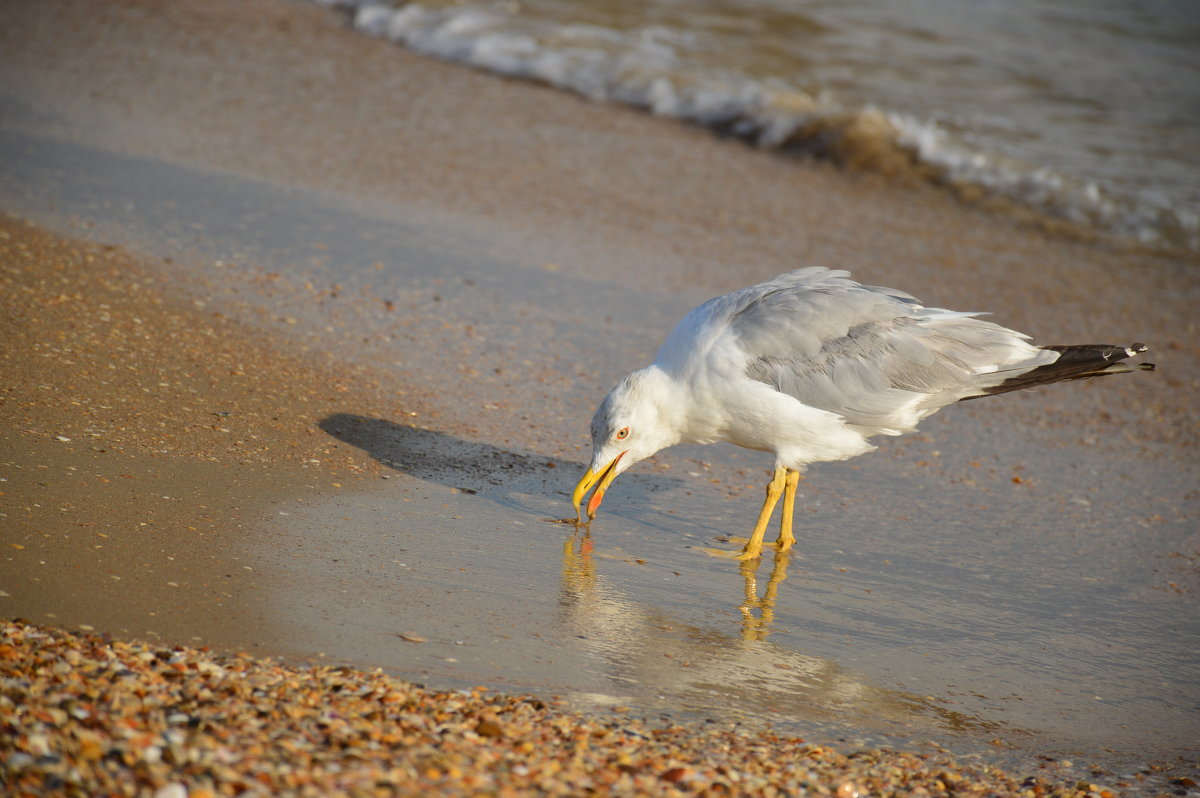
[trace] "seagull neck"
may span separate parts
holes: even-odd
[[[658,438],[655,442],[659,450],[680,443],[687,425],[689,395],[685,388],[677,383],[670,375],[657,365],[651,365],[637,372],[638,381],[644,401],[652,407],[656,418],[655,433]]]

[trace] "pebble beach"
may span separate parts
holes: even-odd
[[[11,795],[839,795],[1099,796],[1196,794],[1200,726],[1184,707],[1193,694],[1200,569],[1196,492],[1200,358],[1194,304],[1200,288],[1195,255],[1116,245],[1054,222],[822,163],[791,162],[674,122],[429,60],[352,31],[338,12],[299,0],[189,2],[50,0],[0,7],[0,147],[0,627],[0,781]],[[944,428],[877,455],[880,468],[907,469],[877,497],[836,492],[857,470],[805,483],[810,531],[771,616],[741,576],[689,560],[689,547],[737,530],[760,493],[758,464],[689,452],[650,463],[607,501],[592,561],[563,558],[568,492],[590,451],[585,423],[610,380],[649,357],[671,321],[702,299],[810,262],[849,268],[862,281],[895,285],[948,307],[980,307],[1050,343],[1124,336],[1148,342],[1160,370],[962,410]],[[692,663],[738,649],[748,608],[758,639],[733,666],[747,670],[762,651],[769,677],[813,661],[838,673],[838,687],[938,707],[936,729],[961,745],[857,743],[766,702],[700,719],[645,708],[690,709],[672,690]],[[920,560],[944,562],[940,541],[904,560],[900,530],[945,528],[948,542],[972,514],[906,500],[908,491],[970,500],[983,550],[982,611],[920,574]],[[870,658],[934,668],[974,646],[1005,653],[1003,666],[912,688]],[[1017,715],[1046,673],[1020,666],[1049,649],[1066,651],[1041,700],[1080,682],[1080,698]],[[913,611],[882,617],[895,636],[857,638],[846,617],[877,613],[876,601]],[[986,626],[993,612],[1025,623],[1011,637],[939,648]],[[1000,545],[1012,525],[1062,558],[1041,571],[1027,544]],[[653,654],[645,668],[588,646],[608,637]],[[624,693],[604,668],[641,678],[651,696]],[[581,711],[576,694],[606,692],[603,711]],[[833,704],[839,722],[869,724],[873,705],[856,716]],[[572,684],[564,674],[591,669],[607,678]],[[822,525],[821,502],[852,519]],[[686,604],[712,604],[711,616],[686,615]]]
[[[165,647],[14,622],[5,625],[0,643],[0,707],[6,792],[10,795],[151,795],[162,798],[232,795],[680,795],[981,796],[1004,795],[1109,798],[1115,793],[1091,782],[1058,783],[1053,775],[1012,776],[986,766],[968,766],[937,755],[881,750],[846,752],[769,732],[660,724],[616,717],[601,720],[568,713],[537,697],[493,693],[486,686],[451,692],[429,690],[374,672],[327,666],[297,667],[245,655],[223,655],[184,646]]]

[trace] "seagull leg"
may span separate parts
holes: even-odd
[[[746,544],[742,552],[733,556],[737,559],[746,560],[760,556],[764,536],[775,507],[784,490],[786,479],[786,467],[778,466],[771,481],[767,485],[764,503],[750,539]]]
[[[775,507],[784,491],[787,471],[783,466],[779,466],[767,486],[765,499],[757,521],[751,536],[740,553],[716,549],[705,549],[704,551],[713,556],[726,557],[744,561],[758,557],[761,552],[763,539]]]
[[[777,548],[779,552],[786,552],[796,542],[793,532],[793,523],[794,505],[798,482],[801,475],[799,471],[791,469],[787,469],[784,492],[780,535],[776,543]]]

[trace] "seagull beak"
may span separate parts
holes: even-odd
[[[577,520],[582,522],[582,513],[580,507],[583,498],[593,486],[599,483],[587,505],[587,514],[589,523],[595,517],[596,511],[602,501],[605,492],[617,474],[617,465],[626,452],[622,452],[597,473],[590,468],[585,473],[575,488],[572,498],[573,504],[577,512]]]

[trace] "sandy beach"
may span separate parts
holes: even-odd
[[[1198,273],[1194,257],[1122,248],[1029,216],[965,203],[950,192],[764,153],[696,128],[420,57],[351,31],[335,11],[289,0],[51,2],[0,6],[0,373],[0,549],[5,781],[12,792],[160,794],[579,794],[796,794],[1185,794],[1196,789],[1200,566]],[[590,535],[557,523],[590,450],[586,422],[613,380],[648,360],[675,319],[706,297],[811,263],[851,269],[857,279],[906,289],[932,305],[979,310],[1046,343],[1146,341],[1158,371],[966,404],[860,461],[813,469],[805,483],[801,556],[754,571],[699,557],[690,550],[747,531],[768,464],[750,453],[692,447],[661,455],[618,481]],[[231,688],[243,671],[249,684],[303,684],[265,697],[281,723],[227,737],[253,688]],[[101,714],[102,696],[137,685],[176,694]],[[354,719],[363,748],[323,728],[322,711]],[[258,739],[264,750],[214,765],[208,749],[247,750]],[[79,680],[109,667],[98,694],[78,698]],[[207,689],[220,697],[174,713],[165,708]]]

